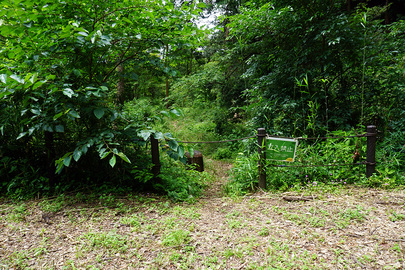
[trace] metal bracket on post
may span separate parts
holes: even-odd
[[[376,139],[377,131],[376,126],[372,125],[368,126],[367,127],[367,135],[366,133],[367,139],[367,149],[366,156],[367,154],[366,161],[366,177],[368,178],[372,176],[375,172],[376,162],[375,158],[376,146]]]
[[[266,173],[264,168],[265,158],[266,160],[265,146],[265,142],[266,132],[264,128],[258,128],[257,132],[258,142],[258,151],[259,155],[258,168],[259,179],[258,186],[259,188],[264,189],[266,188]]]

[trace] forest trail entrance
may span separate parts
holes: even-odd
[[[222,187],[229,179],[230,170],[233,168],[233,164],[227,161],[207,159],[204,160],[206,172],[210,174],[214,179],[213,181],[204,193],[203,198],[206,199],[215,198],[223,196],[223,191]]]

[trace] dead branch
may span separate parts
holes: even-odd
[[[287,201],[309,201],[317,198],[317,196],[298,196],[300,197],[296,196],[284,196],[283,199]]]

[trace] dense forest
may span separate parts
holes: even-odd
[[[335,0],[275,0],[159,1],[137,0],[112,1],[35,1],[11,0],[0,3],[0,193],[19,198],[72,190],[81,187],[112,188],[119,190],[151,190],[165,193],[175,199],[183,200],[201,193],[204,174],[199,174],[183,166],[185,152],[199,149],[211,159],[228,159],[234,163],[232,180],[226,188],[228,192],[242,194],[252,189],[257,183],[257,142],[253,140],[223,143],[219,146],[181,143],[187,141],[229,140],[255,135],[257,128],[265,128],[268,134],[289,137],[312,137],[362,134],[368,124],[378,128],[377,173],[370,179],[365,179],[363,169],[341,167],[268,168],[268,189],[300,188],[311,181],[327,184],[331,175],[342,182],[376,187],[404,185],[405,133],[405,3],[400,0],[375,1]],[[364,159],[364,139],[302,143],[297,154],[300,161],[332,163],[342,160],[351,162],[354,150],[360,152],[360,159]],[[158,139],[161,156],[160,174],[155,176],[150,151],[150,138]],[[204,17],[209,22],[207,26],[200,26]]]

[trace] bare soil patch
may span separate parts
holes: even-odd
[[[250,196],[231,198],[222,196],[218,182],[212,186],[203,197],[194,204],[174,203],[168,200],[150,195],[143,195],[119,197],[110,196],[84,200],[77,196],[32,201],[21,203],[2,202],[0,206],[0,269],[403,269],[405,248],[405,193],[401,190],[377,190],[352,187],[343,188],[327,193],[320,190],[308,191],[304,194],[258,192]],[[221,167],[230,168],[229,164],[217,164],[219,184],[227,179]],[[287,201],[285,197],[301,197],[305,195],[314,199]]]

